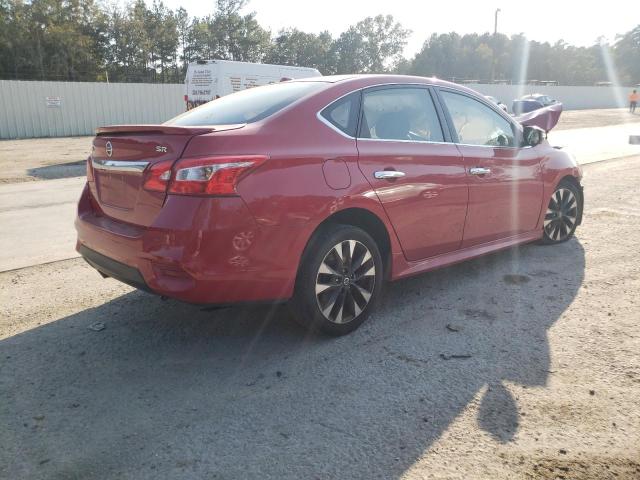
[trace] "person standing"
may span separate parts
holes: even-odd
[[[635,88],[629,96],[629,112],[631,113],[635,113],[638,101],[640,101],[640,94],[637,93],[637,89],[636,91]]]

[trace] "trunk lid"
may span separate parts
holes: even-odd
[[[148,226],[152,224],[164,203],[166,193],[144,190],[143,185],[149,167],[158,162],[175,162],[182,154],[190,139],[197,135],[214,131],[215,127],[176,127],[161,125],[134,125],[132,126],[110,126],[97,129],[90,160],[93,168],[93,182],[90,182],[90,188],[103,213],[109,217],[135,225]]]

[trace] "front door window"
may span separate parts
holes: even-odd
[[[459,143],[463,144],[499,147],[512,147],[516,146],[514,131],[511,123],[488,107],[480,102],[467,96],[442,90],[441,94],[452,119]]]

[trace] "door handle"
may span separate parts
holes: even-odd
[[[405,176],[405,173],[400,171],[394,170],[385,170],[381,171],[376,171],[373,176],[377,179],[392,179],[401,178]]]
[[[472,175],[486,175],[491,173],[491,171],[489,168],[477,167],[473,167],[469,169],[469,173]]]

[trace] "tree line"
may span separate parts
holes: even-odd
[[[640,25],[629,32],[619,35],[612,45],[596,42],[590,47],[576,47],[561,41],[554,43],[528,41],[524,35],[435,33],[427,38],[421,50],[412,58],[403,58],[402,53],[411,32],[389,15],[367,17],[335,37],[328,32],[310,33],[294,28],[284,29],[274,34],[260,25],[254,13],[243,13],[248,0],[215,0],[213,14],[203,17],[192,17],[182,8],[171,10],[158,0],[149,5],[143,0],[136,0],[126,5],[100,3],[92,0],[0,0],[0,79],[136,82],[182,82],[188,63],[201,59],[222,59],[315,67],[324,74],[396,72],[458,80],[554,80],[566,85],[588,85],[611,79],[611,64],[620,82],[628,85],[640,82]]]

